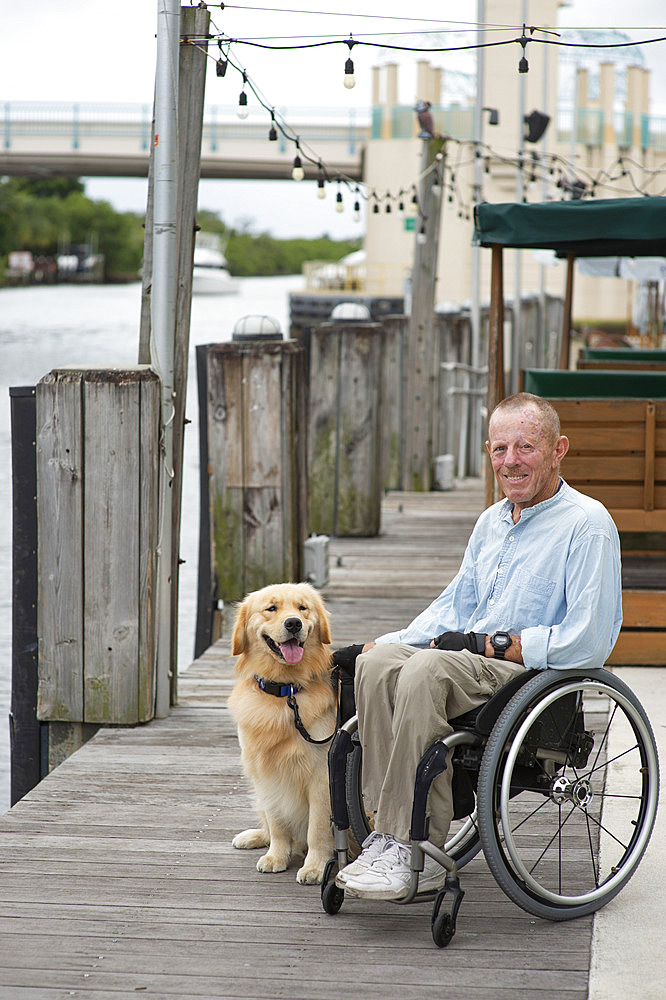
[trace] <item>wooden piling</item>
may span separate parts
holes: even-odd
[[[65,368],[54,370],[39,382],[36,394],[39,591],[38,596],[39,665],[38,718],[52,722],[130,724],[152,718],[154,709],[155,627],[155,565],[158,543],[158,501],[159,379],[149,367],[139,366],[128,369]]]
[[[313,329],[311,339],[308,468],[311,531],[320,534],[351,536],[371,536],[379,533],[382,486],[382,371],[385,334],[380,323],[341,324],[327,323]]]
[[[208,470],[208,512],[211,551],[201,553],[202,560],[211,559],[212,573],[211,600],[232,602],[242,599],[245,594],[273,582],[302,579],[302,544],[308,534],[306,462],[305,352],[301,346],[291,341],[257,342],[250,341],[208,345],[197,350],[205,355],[205,364],[199,364],[200,375],[205,378],[207,407],[201,418],[209,453],[201,458]],[[199,603],[199,617],[206,618],[205,601]],[[207,626],[198,622],[197,633],[205,633]]]

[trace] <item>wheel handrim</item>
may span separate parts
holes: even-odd
[[[658,789],[657,764],[650,732],[639,712],[624,694],[609,685],[592,680],[577,680],[557,688],[540,699],[516,731],[506,758],[499,795],[500,814],[504,848],[516,876],[535,897],[565,907],[583,905],[612,893],[615,887],[627,880],[640,859],[650,836],[656,810]],[[573,765],[558,787],[554,778],[548,794],[523,792],[517,799],[527,794],[542,795],[526,818],[519,819],[511,792],[517,761],[525,740],[536,721],[559,699],[574,692],[580,696],[601,696],[608,699],[612,708],[598,748],[591,752],[592,766],[583,768],[580,774]],[[594,886],[573,894],[563,884],[563,840],[573,841],[583,828],[587,834]],[[554,835],[535,859],[526,845],[527,825],[549,805],[558,809]],[[626,821],[622,819],[622,838],[607,828],[605,820],[607,806],[612,814],[612,799],[637,806],[628,835]],[[633,745],[622,753],[608,743],[617,738],[610,730],[619,707],[625,715],[617,718],[627,732],[632,731]],[[630,767],[632,795],[606,788],[614,762],[623,771]],[[616,861],[595,861],[594,840],[601,840],[602,851],[609,851]],[[605,759],[601,764],[598,757],[606,744]],[[629,755],[637,758],[637,765],[628,759]],[[618,847],[613,846],[613,838],[618,840]]]

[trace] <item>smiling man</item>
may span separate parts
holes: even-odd
[[[560,476],[560,463],[568,450],[569,440],[561,434],[558,413],[545,399],[521,392],[502,401],[491,414],[487,446],[495,476],[505,498],[482,513],[471,535],[460,570],[441,595],[407,627],[366,644],[356,661],[355,694],[363,756],[363,787],[365,807],[375,812],[375,828],[358,859],[338,872],[336,883],[350,893],[370,898],[397,899],[406,896],[410,882],[409,834],[416,767],[429,745],[452,731],[448,720],[480,705],[523,669],[602,667],[617,638],[621,624],[621,579],[619,538],[614,523],[603,505],[569,487]],[[450,767],[432,785],[429,800],[430,840],[438,846],[444,845],[453,812]],[[446,872],[428,857],[418,888],[433,889],[443,884]]]

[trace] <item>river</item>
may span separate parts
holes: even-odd
[[[9,387],[33,385],[54,367],[73,364],[125,365],[137,363],[141,285],[137,283],[116,286],[83,286],[69,285],[0,289],[0,394],[4,402],[0,407],[0,510],[5,512],[0,519],[0,813],[9,807],[9,714],[11,675],[11,591],[12,569],[11,527],[11,463]],[[180,574],[179,635],[179,669],[186,669],[193,657],[197,583],[199,507],[198,414],[194,352],[195,345],[229,340],[237,319],[252,314],[268,315],[276,319],[287,336],[289,325],[289,292],[303,290],[304,282],[300,276],[242,279],[239,294],[200,296],[193,299],[187,406],[188,426],[185,442],[181,555],[185,561]]]

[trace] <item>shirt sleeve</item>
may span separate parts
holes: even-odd
[[[550,626],[538,625],[521,630],[521,638],[523,661],[527,669],[599,668],[603,665],[611,651],[619,633],[622,619],[621,602],[621,570],[618,539],[611,533],[599,529],[589,532],[583,540],[571,550],[567,561],[565,585],[566,611],[562,621]]]

